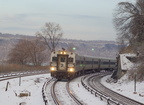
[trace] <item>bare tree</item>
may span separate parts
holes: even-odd
[[[46,52],[45,54],[46,47],[40,42],[41,41],[37,39],[35,40],[27,41],[27,46],[28,44],[27,49],[28,53],[27,51],[29,57],[29,61],[33,63],[33,65],[40,65],[44,62],[42,61],[45,61],[46,57]]]
[[[140,43],[144,41],[144,0],[137,0],[135,4],[134,3],[126,2],[120,2],[118,5],[118,7],[116,11],[115,12],[114,17],[114,21],[115,27],[118,32],[118,36],[119,36],[121,40],[126,40],[124,41],[129,42],[129,44],[133,46],[136,46]]]
[[[19,40],[19,41],[10,52],[9,54],[9,58],[8,62],[12,63],[21,64],[26,64],[24,65],[31,63],[34,65],[40,65],[45,61],[46,57],[46,56],[45,52],[44,52],[46,48],[38,39],[30,40],[24,39],[23,39]]]
[[[40,32],[37,32],[36,35],[37,36],[44,41],[44,43],[48,48],[51,52],[54,51],[59,42],[59,41],[61,38],[63,34],[62,30],[59,24],[54,24],[56,23],[48,22],[50,23],[45,23],[45,25]]]
[[[114,19],[115,28],[116,28],[118,32],[118,36],[121,41],[125,41],[123,42],[126,43],[128,42],[129,46],[126,48],[130,47],[128,48],[132,47],[133,51],[136,53],[138,53],[140,59],[139,59],[136,61],[140,63],[138,64],[141,64],[135,72],[137,72],[137,78],[143,78],[144,81],[144,74],[143,70],[144,68],[143,64],[144,60],[144,28],[144,0],[136,0],[136,2],[135,3],[125,2],[120,2],[118,5],[118,7],[115,14],[113,15],[115,16]],[[132,74],[134,73],[132,72],[131,72]]]
[[[22,45],[24,45],[24,41],[22,40],[21,40],[15,45],[14,46],[14,47],[10,52],[8,56],[9,56],[8,62],[11,63],[22,64],[26,64],[28,57],[28,55],[24,52],[26,51],[26,47],[24,46]]]

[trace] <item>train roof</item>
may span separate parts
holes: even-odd
[[[53,51],[52,54],[64,54],[61,52],[66,52],[66,54],[71,54],[72,53],[76,55],[76,56],[88,58],[98,59],[102,59],[109,60],[107,59],[112,60],[116,60],[116,57],[115,59],[113,58],[100,57],[90,56],[84,55],[80,55],[74,52],[72,52],[64,50],[61,50],[57,51]]]
[[[100,57],[91,56],[83,55],[83,56],[76,54],[77,56],[82,57],[90,58],[99,59],[104,59],[108,60],[106,59],[112,60],[116,60],[116,58],[112,58]]]

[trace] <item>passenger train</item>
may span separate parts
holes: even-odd
[[[55,51],[51,53],[50,64],[50,70],[51,76],[59,80],[64,79],[68,79],[68,80],[78,76],[99,71],[104,70],[113,70],[115,66],[116,60],[116,59],[97,58],[82,56],[80,56],[73,52],[69,52],[64,50],[60,51]]]

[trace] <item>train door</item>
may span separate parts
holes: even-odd
[[[98,71],[100,71],[102,66],[101,59],[99,59],[98,62]]]
[[[58,70],[61,71],[66,71],[67,69],[67,64],[68,56],[66,55],[59,55],[58,58]]]
[[[111,66],[110,67],[111,63],[109,59],[109,70]]]
[[[93,67],[94,63],[94,59],[92,59],[92,70],[94,69],[94,65]]]

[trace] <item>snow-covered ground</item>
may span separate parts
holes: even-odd
[[[124,54],[120,54],[120,59],[121,69],[124,70],[132,70],[133,66],[134,68],[134,63],[132,62],[128,59],[126,58],[129,57],[136,57],[136,54],[129,54],[131,53],[127,54],[128,53]]]
[[[19,105],[21,104],[19,103],[24,103],[20,105],[45,105],[44,104],[42,96],[42,87],[45,81],[46,81],[51,78],[49,74],[43,74],[39,75],[26,77],[22,77],[21,80],[21,86],[19,86],[19,78],[8,80],[2,81],[0,83],[0,105]],[[104,81],[108,78],[109,78],[109,76],[102,78],[102,83],[108,87],[112,89],[125,95],[128,94],[128,96],[133,97],[135,97],[135,99],[139,100],[144,103],[144,97],[140,96],[139,95],[139,94],[144,95],[144,82],[140,84],[141,83],[137,83],[137,94],[133,94],[133,89],[132,82],[129,83],[123,80],[124,78],[122,80],[115,84],[109,84]],[[70,83],[70,88],[75,92],[76,92],[77,97],[81,97],[79,99],[85,103],[85,104],[90,105],[98,104],[99,105],[106,105],[108,104],[104,102],[99,99],[86,90],[84,88],[81,84],[80,82],[80,78],[76,78],[78,79],[73,80],[71,84]],[[19,94],[24,92],[27,93],[29,93],[29,96],[25,97],[19,97]],[[6,85],[9,80],[9,84],[8,89],[9,90],[5,91]]]
[[[125,96],[130,97],[130,98],[138,101],[144,104],[144,81],[140,83],[141,82],[136,82],[136,92],[134,92],[134,88],[135,84],[134,86],[134,81],[130,81],[126,78],[128,78],[127,75],[124,75],[120,80],[119,79],[117,83],[112,83],[114,82],[110,83],[107,83],[106,81],[109,77],[110,79],[110,75],[108,75],[101,79],[101,83],[108,88],[113,90],[114,91],[119,93]]]
[[[93,95],[84,88],[81,83],[81,78],[80,77],[75,79],[70,83],[70,89],[74,92],[77,97],[83,104],[84,105],[107,105],[107,103],[101,100],[99,99],[101,98],[98,98]]]
[[[42,87],[44,83],[50,76],[49,74],[42,75],[42,74],[40,75],[24,77],[21,78],[21,84],[19,87],[19,78],[9,80],[1,81],[0,84],[0,105],[19,105],[21,104],[19,103],[24,103],[20,105],[45,105],[44,104],[42,96]],[[25,97],[19,97],[20,92],[21,93],[28,93],[29,96]],[[7,83],[8,82],[9,82],[8,89],[9,90],[5,91]]]

